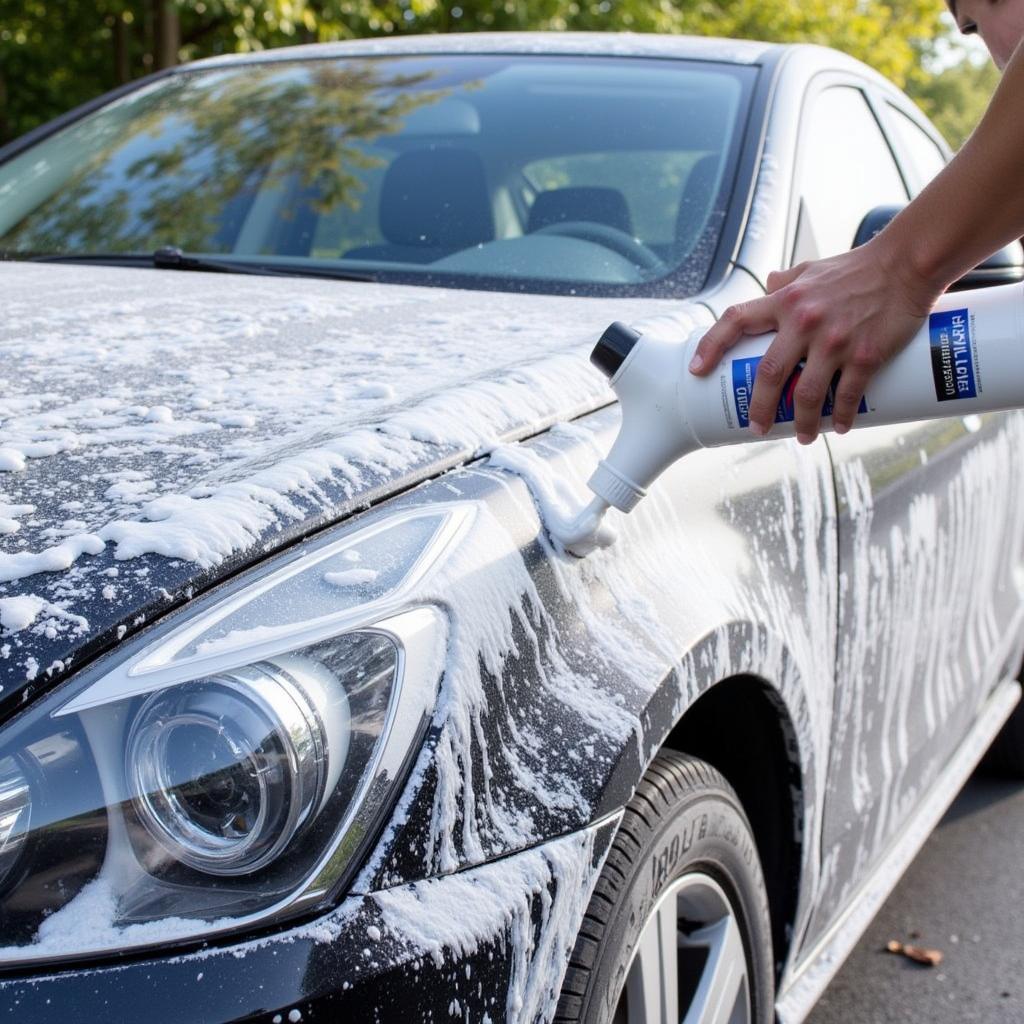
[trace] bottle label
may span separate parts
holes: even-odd
[[[732,387],[739,428],[749,427],[749,407],[758,365],[762,356],[754,356],[732,360]],[[795,406],[794,397],[796,386],[805,365],[802,360],[785,383],[776,411],[774,423],[792,422],[795,417]],[[838,371],[833,378],[826,393],[822,409],[822,417],[831,416],[834,408],[836,390],[840,375]],[[864,413],[868,411],[866,399],[862,396],[857,413]]]
[[[974,364],[975,360],[974,343],[971,335],[969,311],[965,308],[932,313],[929,317],[930,349],[933,376],[937,401],[943,401],[977,397]]]

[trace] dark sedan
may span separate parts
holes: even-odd
[[[948,157],[944,142],[903,94],[862,65],[830,50],[693,38],[555,35],[415,38],[299,48],[188,65],[101,98],[0,151],[0,1018],[37,1022],[411,1021],[756,1024],[800,1022],[993,739],[1004,766],[1024,770],[1017,675],[1024,649],[1024,417],[1002,414],[866,429],[801,447],[791,440],[699,452],[675,465],[630,516],[611,515],[616,542],[578,559],[545,532],[543,515],[575,507],[620,421],[610,390],[586,356],[611,319],[677,336],[706,328],[729,304],[760,294],[771,269],[846,249],[923,187]],[[1020,278],[1019,251],[977,273],[974,283]]]

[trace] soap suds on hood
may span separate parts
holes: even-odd
[[[17,472],[25,469],[26,462],[24,453],[20,450],[4,447],[0,447],[0,472]]]
[[[53,633],[59,630],[69,629],[76,634],[84,633],[88,628],[89,624],[87,619],[35,595],[27,594],[13,597],[0,598],[0,632],[13,633],[32,628]]]
[[[8,386],[0,396],[0,448],[9,471],[1,474],[0,549],[0,598],[29,592],[91,618],[90,608],[106,605],[95,626],[110,631],[182,598],[194,580],[209,581],[226,561],[234,568],[358,506],[361,496],[380,497],[390,485],[486,451],[498,442],[597,407],[612,397],[602,376],[586,361],[594,338],[610,319],[681,308],[679,303],[646,299],[595,299],[324,281],[192,274],[184,291],[179,276],[150,270],[9,263],[0,267],[5,303],[0,349]],[[126,576],[113,598],[104,597],[109,560],[154,559],[170,559],[159,591],[142,588],[142,576]],[[67,660],[72,650],[41,651],[38,661]]]
[[[59,544],[36,552],[0,553],[0,583],[15,581],[40,573],[56,572],[70,568],[79,557],[84,554],[96,555],[105,547],[103,539],[93,534],[81,534],[68,538]]]
[[[16,505],[6,503],[4,494],[0,493],[0,536],[14,534],[22,528],[18,518],[30,515],[35,511],[35,506],[28,504]]]
[[[47,602],[30,594],[18,597],[0,598],[0,628],[10,632],[16,632],[29,627],[42,610],[47,607]]]

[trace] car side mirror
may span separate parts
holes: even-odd
[[[948,291],[956,291],[998,285],[1016,283],[1024,280],[1024,249],[1018,240],[1002,248],[951,285]],[[859,226],[853,244],[854,249],[867,242],[881,231],[904,207],[900,205],[878,206],[865,215]]]

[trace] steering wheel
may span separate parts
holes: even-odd
[[[665,271],[665,265],[659,256],[642,242],[624,231],[602,223],[587,221],[566,221],[546,225],[530,233],[536,235],[546,234],[569,237],[598,244],[622,256],[643,269]]]

